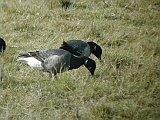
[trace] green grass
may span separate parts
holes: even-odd
[[[105,120],[112,119],[133,120],[137,119],[142,120],[160,120],[160,46],[160,42],[159,38],[160,34],[160,4],[159,0],[92,0],[68,0],[71,4],[68,9],[62,8],[62,3],[65,3],[65,0],[20,0],[2,0],[0,3],[0,37],[4,38],[7,44],[7,48],[4,55],[0,57],[0,70],[3,70],[3,81],[0,82],[0,120],[79,120]],[[87,41],[93,41],[99,44],[103,48],[102,63],[93,55],[89,56],[97,62],[97,69],[93,78],[84,66],[78,69],[62,73],[58,75],[58,80],[50,79],[48,73],[35,70],[22,63],[15,62],[19,53],[51,48],[58,48],[64,40],[70,39],[81,39]]]

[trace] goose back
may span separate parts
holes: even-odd
[[[89,57],[91,53],[90,46],[85,42],[81,40],[68,40],[70,41],[63,42],[63,43],[60,47],[60,49],[63,49],[68,51],[75,55],[79,56],[82,55]]]

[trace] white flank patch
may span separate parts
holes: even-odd
[[[18,61],[22,61],[26,63],[31,67],[35,69],[42,70],[44,69],[42,66],[40,61],[33,57],[21,58],[21,57],[16,60]]]

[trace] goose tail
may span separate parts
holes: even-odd
[[[27,64],[31,67],[35,69],[43,70],[45,68],[42,66],[42,62],[37,59],[33,57],[25,57],[21,56],[23,57],[17,57],[19,58],[15,61],[18,61],[23,62]]]

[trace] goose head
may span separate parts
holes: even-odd
[[[85,63],[84,64],[86,68],[90,71],[91,75],[94,75],[94,72],[96,68],[96,64],[95,61],[89,58],[85,61]]]
[[[100,46],[93,42],[88,42],[89,45],[91,49],[91,51],[97,58],[101,60],[102,50]]]

